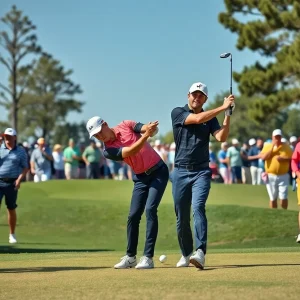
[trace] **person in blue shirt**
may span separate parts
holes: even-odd
[[[0,206],[3,197],[5,197],[5,203],[7,208],[8,214],[8,222],[10,230],[9,239],[9,243],[15,243],[17,242],[15,234],[16,223],[17,219],[16,211],[17,205],[17,198],[18,190],[20,189],[21,183],[29,169],[27,155],[23,147],[17,146],[16,141],[17,132],[12,128],[7,128],[4,133],[4,141],[0,148]]]
[[[223,142],[221,145],[221,149],[218,153],[219,171],[219,172],[223,179],[225,185],[226,184],[231,184],[231,176],[229,168],[227,162],[226,156],[228,147],[228,143],[227,142]]]
[[[262,183],[262,181],[261,176],[264,170],[264,163],[260,158],[260,153],[263,147],[263,140],[259,138],[256,140],[253,138],[249,140],[249,144],[250,148],[248,154],[248,159],[250,163],[250,170],[252,181],[252,185],[258,185]]]
[[[224,142],[228,137],[230,121],[230,115],[228,108],[235,103],[233,94],[224,99],[224,103],[219,107],[206,111],[203,110],[203,106],[208,98],[208,90],[206,85],[200,82],[196,82],[190,88],[187,96],[188,102],[184,107],[177,107],[173,109],[171,115],[174,139],[176,144],[175,161],[175,166],[172,176],[172,189],[177,220],[177,230],[178,240],[181,250],[182,256],[178,262],[176,267],[188,267],[190,263],[200,269],[204,269],[207,240],[207,232],[206,203],[209,193],[212,173],[209,167],[209,145],[210,135],[214,136],[217,141]],[[192,206],[194,220],[196,247],[193,255],[193,241],[190,223],[190,214]],[[225,111],[225,118],[222,126],[220,126],[216,116]]]

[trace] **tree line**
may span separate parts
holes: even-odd
[[[269,138],[273,128],[282,128],[284,133],[287,137],[293,135],[300,136],[300,4],[299,0],[225,0],[225,11],[219,14],[218,19],[223,26],[237,36],[236,48],[241,51],[245,49],[256,52],[265,59],[266,63],[256,62],[252,65],[246,65],[240,73],[234,72],[234,79],[238,86],[239,94],[236,98],[237,107],[232,118],[231,137],[235,137],[243,141],[251,137]],[[70,135],[76,139],[87,139],[84,123],[69,123],[65,120],[70,112],[81,112],[84,103],[76,98],[83,92],[80,85],[73,82],[71,78],[73,71],[65,69],[61,62],[48,53],[39,45],[36,33],[37,29],[30,19],[14,6],[1,20],[4,30],[0,32],[0,63],[9,73],[7,83],[0,82],[0,105],[8,112],[6,120],[0,122],[1,126],[12,126],[17,129],[21,137],[26,138],[30,136],[43,136],[50,141],[65,143]],[[214,101],[208,103],[207,109],[220,105],[228,92],[217,95]],[[164,142],[169,143],[173,141],[172,131],[161,137]]]
[[[246,65],[240,73],[234,72],[233,77],[238,86],[239,94],[236,98],[236,109],[232,118],[230,136],[235,137],[242,141],[246,141],[252,137],[270,138],[271,132],[276,128],[282,128],[283,134],[287,137],[294,135],[300,137],[300,112],[299,107],[300,93],[300,0],[224,0],[225,4],[225,11],[220,13],[218,17],[220,23],[227,29],[237,36],[236,48],[241,51],[247,49],[257,53],[268,62],[264,64],[258,61],[251,66]],[[208,103],[206,110],[222,104],[223,99],[229,92],[215,96],[213,103]],[[165,142],[171,142],[173,137],[170,131],[164,138]]]
[[[0,81],[0,104],[7,113],[5,118],[1,118],[1,128],[12,126],[17,130],[20,139],[26,139],[30,137],[44,136],[50,142],[57,143],[57,142],[66,144],[69,137],[71,136],[76,139],[83,139],[87,136],[82,134],[85,130],[84,123],[71,124],[66,121],[67,115],[71,112],[81,112],[84,103],[76,98],[83,92],[80,86],[71,79],[74,70],[67,69],[38,43],[37,28],[29,18],[20,10],[16,6],[12,6],[11,10],[4,15],[1,19],[1,26],[4,30],[0,31],[0,64],[5,68],[8,73],[8,79],[6,83]]]

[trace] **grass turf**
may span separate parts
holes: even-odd
[[[297,202],[295,193],[290,193],[289,211],[268,209],[267,193],[262,185],[256,187],[241,185],[228,186],[215,184],[212,188],[207,207],[209,230],[208,254],[206,260],[206,270],[199,271],[192,267],[180,269],[174,267],[180,256],[176,235],[176,222],[171,194],[170,184],[159,208],[159,217],[160,227],[156,250],[155,263],[156,268],[152,270],[115,270],[111,268],[124,253],[126,245],[126,224],[132,186],[132,182],[98,181],[78,181],[47,182],[39,184],[27,183],[22,186],[19,197],[17,236],[19,241],[18,245],[12,246],[7,243],[8,233],[5,214],[2,207],[0,218],[0,276],[1,288],[0,299],[180,299],[185,298],[216,299],[298,299],[300,290],[299,284],[300,276],[299,245],[294,242],[297,231]],[[142,253],[145,233],[145,218],[143,217],[140,230],[139,255]],[[165,264],[161,264],[156,257],[167,253],[168,259]]]

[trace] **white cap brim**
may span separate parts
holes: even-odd
[[[90,132],[90,138],[92,138],[95,134],[99,133],[102,129],[102,125],[98,127],[97,127],[93,130]]]

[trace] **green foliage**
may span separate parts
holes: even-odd
[[[242,95],[253,98],[249,106],[250,114],[257,121],[262,124],[273,117],[291,104],[299,102],[300,96],[300,91],[299,87],[300,79],[300,36],[299,32],[300,26],[300,4],[299,0],[282,0],[278,1],[268,0],[225,0],[226,12],[220,13],[219,18],[220,23],[226,28],[238,35],[237,46],[238,50],[248,49],[259,52],[262,56],[269,57],[270,61],[265,67],[257,62],[253,65],[249,67],[245,67],[241,73],[234,73],[234,78],[239,84],[239,89]],[[245,15],[247,18],[245,22]]]
[[[23,183],[19,195],[18,219],[22,226],[17,227],[18,233],[23,242],[15,246],[22,248],[41,249],[99,249],[123,250],[126,245],[126,223],[133,185],[131,181],[95,180],[77,180],[73,181],[52,181],[38,184],[32,183]],[[296,193],[290,193],[289,211],[268,209],[268,201],[265,186],[237,185],[230,186],[213,184],[207,207],[207,212],[209,224],[208,240],[210,249],[230,248],[234,244],[236,248],[248,248],[283,246],[297,247],[294,237],[297,224],[297,210]],[[159,215],[160,229],[157,244],[157,249],[170,250],[178,250],[178,242],[176,234],[176,220],[171,190],[173,185],[169,184],[159,207]],[[145,214],[141,220],[140,230],[139,251],[143,250],[145,238]],[[7,237],[7,226],[0,226],[0,236]],[[6,214],[2,213],[0,217],[0,224],[6,224]],[[3,238],[0,245],[7,245]],[[102,237],[95,240],[95,236]]]
[[[79,85],[73,83],[73,82],[70,78],[72,74],[72,70],[65,70],[59,61],[54,59],[48,55],[42,55],[31,73],[29,74],[26,92],[20,102],[20,110],[18,116],[24,132],[23,134],[28,136],[37,134],[46,138],[49,139],[56,134],[54,129],[58,126],[65,124],[65,119],[70,111],[81,112],[81,110],[83,103],[74,98],[76,95],[81,93],[81,89]],[[21,82],[24,78],[20,77]],[[25,72],[24,76],[28,76]]]
[[[34,64],[35,60],[30,61],[29,63],[25,64],[20,63],[25,60],[28,62],[28,57],[31,54],[36,54],[41,52],[41,47],[37,45],[37,37],[34,33],[36,29],[28,17],[23,15],[22,11],[18,10],[15,5],[5,16],[1,18],[1,22],[6,26],[7,31],[0,31],[0,46],[4,49],[7,54],[7,58],[0,53],[0,63],[5,66],[9,74],[10,81],[9,85],[7,85],[0,83],[0,105],[11,111],[12,125],[18,131],[18,117],[19,103],[23,95],[27,81],[25,76],[21,82],[19,79],[19,75],[24,72],[28,75]]]
[[[82,123],[67,123],[62,125],[58,125],[54,127],[53,134],[51,140],[52,144],[54,144],[58,143],[63,145],[65,147],[68,143],[68,139],[73,138],[76,143],[81,142],[87,145],[90,141],[89,136],[87,133],[86,126],[84,122],[80,122]]]
[[[236,100],[236,108],[231,119],[229,139],[234,138],[238,138],[242,142],[246,141],[253,137],[255,138],[260,137],[264,139],[270,138],[272,131],[277,128],[282,128],[285,124],[289,124],[291,123],[286,123],[292,111],[286,110],[279,113],[273,118],[269,120],[266,116],[263,126],[254,119],[251,114],[252,112],[249,108],[250,104],[254,99],[244,96],[237,96],[235,102]],[[206,110],[215,108],[222,105],[225,96],[228,96],[229,92],[227,92],[216,96],[214,102],[208,103]],[[224,114],[219,114],[218,119],[220,124],[223,124]],[[295,108],[296,115],[300,116],[300,111]],[[294,129],[293,125],[288,125],[287,129],[290,128]],[[283,130],[289,135],[288,131]]]

